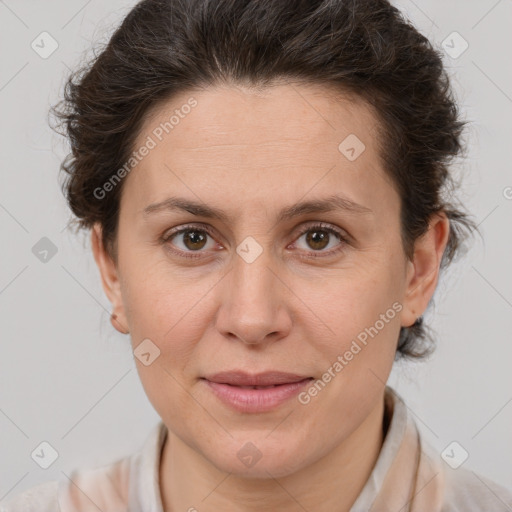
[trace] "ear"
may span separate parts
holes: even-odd
[[[111,321],[114,327],[123,334],[128,334],[129,330],[122,299],[121,286],[117,267],[112,259],[105,249],[102,242],[102,229],[100,223],[95,223],[91,231],[91,242],[94,258],[99,269],[103,288],[109,300],[112,304],[112,314]]]
[[[401,319],[403,327],[410,327],[424,313],[436,288],[438,280],[441,260],[449,238],[450,225],[449,220],[443,211],[432,215],[427,232],[415,242],[413,260],[407,262],[407,273],[406,288]]]

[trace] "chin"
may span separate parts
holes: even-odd
[[[238,477],[259,479],[280,478],[293,474],[302,468],[306,463],[303,451],[300,446],[289,445],[285,446],[279,441],[279,447],[259,435],[259,441],[252,442],[248,440],[241,443],[233,443],[221,452],[203,454],[220,470]]]

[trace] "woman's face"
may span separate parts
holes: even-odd
[[[119,320],[130,331],[138,372],[149,399],[173,435],[222,471],[260,476],[289,474],[320,459],[357,432],[378,409],[395,354],[400,327],[412,324],[425,308],[435,285],[436,271],[426,287],[418,286],[418,274],[427,274],[427,264],[416,267],[404,257],[400,233],[399,196],[381,166],[376,138],[376,120],[362,101],[328,95],[323,87],[279,85],[257,93],[236,87],[220,87],[180,94],[149,115],[135,146],[142,159],[124,180],[120,209],[117,268],[96,253],[105,288]],[[253,376],[264,372],[284,372],[313,379],[301,386],[285,386],[279,391],[248,390],[226,384],[215,387],[222,393],[232,391],[232,401],[222,399],[205,378],[220,372],[244,372]],[[167,199],[197,204],[197,209],[164,206]],[[330,199],[330,207],[315,210],[315,204]]]

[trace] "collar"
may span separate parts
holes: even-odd
[[[351,512],[414,512],[425,511],[436,512],[441,509],[444,489],[443,469],[440,459],[430,446],[421,442],[419,431],[402,397],[388,385],[385,389],[385,413],[390,423],[380,452],[371,474],[356,501],[351,508]]]
[[[135,484],[130,487],[129,506],[127,512],[163,512],[163,508],[159,483],[159,470],[162,451],[168,432],[166,425],[160,420],[150,433],[142,449],[132,461],[132,470],[135,477]]]

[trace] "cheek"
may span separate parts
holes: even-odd
[[[148,398],[160,415],[170,424],[183,421],[190,412],[191,402],[189,394],[184,390],[190,383],[185,373],[196,356],[197,343],[204,334],[205,314],[205,303],[199,299],[205,294],[204,288],[198,280],[188,280],[185,284],[176,272],[171,272],[169,265],[156,264],[140,273],[132,272],[126,285],[125,296],[130,313],[131,337],[134,351],[145,340],[150,340],[158,355],[149,367],[136,361],[139,376]],[[172,402],[175,406],[169,407]]]
[[[401,306],[397,290],[393,288],[393,273],[386,274],[383,268],[382,272],[367,273],[365,278],[341,277],[325,289],[326,293],[323,297],[319,294],[309,294],[309,304],[330,330],[319,327],[319,322],[310,322],[306,336],[314,346],[315,353],[320,354],[322,363],[316,367],[318,379],[301,398],[301,404],[305,404],[303,412],[316,410],[318,414],[311,415],[304,419],[317,425],[322,423],[325,413],[329,415],[335,425],[343,425],[347,432],[354,425],[359,425],[377,403],[392,368],[400,326],[399,313]],[[329,334],[318,337],[319,329]]]
[[[392,307],[393,303],[401,298],[399,278],[393,268],[384,266],[381,262],[375,262],[362,266],[358,269],[352,268],[343,270],[336,275],[332,273],[326,278],[319,279],[324,283],[312,287],[310,283],[304,283],[298,293],[314,311],[318,311],[320,316],[331,329],[333,336],[344,340],[354,336],[377,321],[380,315]]]
[[[369,368],[383,378],[392,366],[400,327],[400,313],[401,309],[400,280],[394,268],[376,264],[370,270],[350,272],[346,270],[336,278],[332,275],[323,287],[302,289],[301,293],[312,310],[318,312],[318,316],[322,321],[320,328],[318,320],[311,321],[308,330],[308,337],[315,344],[317,352],[322,353],[326,372],[338,361],[338,374],[345,376],[341,380],[360,383],[364,388],[364,381],[369,379]],[[321,337],[317,336],[319,328],[326,334]]]
[[[159,261],[150,267],[141,265],[138,270],[130,271],[127,267],[129,278],[125,284],[123,294],[126,308],[129,312],[132,342],[135,348],[143,339],[150,339],[160,350],[159,362],[172,372],[177,370],[181,373],[194,354],[198,340],[202,339],[209,318],[208,313],[210,298],[209,290],[216,282],[213,275],[206,278],[194,278],[178,272],[165,261]]]

